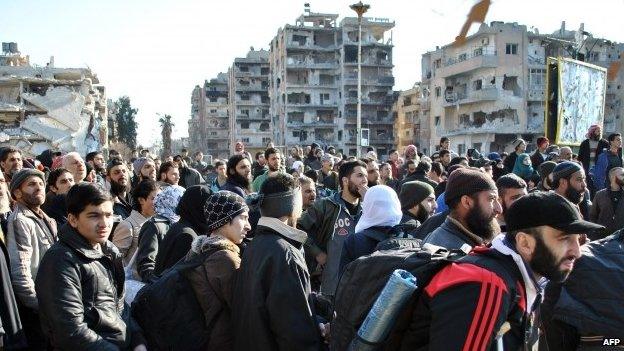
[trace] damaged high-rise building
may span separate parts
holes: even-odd
[[[305,13],[297,19],[295,25],[287,25],[279,29],[276,37],[271,41],[270,54],[270,87],[269,91],[274,140],[277,145],[291,145],[317,143],[327,146],[331,145],[346,153],[356,154],[357,76],[357,63],[358,25],[357,18],[345,18],[338,24],[338,14],[311,13],[307,8]],[[392,40],[390,31],[395,24],[387,19],[365,17],[362,21],[362,127],[370,130],[369,144],[377,149],[380,154],[385,154],[394,143],[392,109],[392,89],[394,82],[392,71]]]
[[[618,59],[623,46],[600,39],[582,37],[586,31],[566,31],[564,26],[555,33],[548,35],[539,34],[537,30],[528,31],[526,26],[515,23],[492,22],[488,24],[482,24],[476,33],[468,37],[462,45],[449,44],[422,55],[422,80],[423,94],[427,103],[422,105],[422,114],[428,117],[428,133],[415,137],[422,147],[434,151],[441,136],[450,137],[453,148],[464,154],[468,148],[476,148],[482,152],[509,151],[510,142],[519,137],[534,142],[536,137],[544,134],[544,121],[546,73],[546,57],[559,56],[584,59],[590,63],[608,67],[610,63]],[[622,95],[620,74],[618,80],[608,84],[605,114],[605,130],[622,130]],[[573,40],[581,34],[582,41],[577,44]],[[570,51],[576,45],[578,50]]]
[[[54,58],[44,67],[31,65],[28,57],[21,54],[17,49],[17,43],[3,43],[0,58],[0,146],[12,145],[20,149],[28,156],[37,155],[48,149],[66,152],[77,151],[82,154],[96,150],[106,150],[108,146],[108,118],[105,88],[99,84],[97,76],[88,68],[58,68],[54,66]]]
[[[247,151],[252,152],[263,151],[268,143],[273,140],[273,130],[271,125],[269,91],[269,52],[265,50],[256,50],[252,48],[244,58],[235,58],[233,65],[229,70],[229,78],[230,110],[229,128],[231,132],[230,139],[230,153],[234,152],[235,142],[240,141],[244,142]]]
[[[230,153],[230,131],[229,118],[230,104],[228,82],[228,75],[225,73],[219,73],[216,78],[204,82],[203,86],[196,86],[192,92],[191,103],[191,118],[189,121],[189,145],[192,150],[196,151],[200,151],[215,158],[227,158]]]

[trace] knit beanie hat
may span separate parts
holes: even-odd
[[[522,139],[521,138],[517,139],[512,142],[513,148],[514,150],[518,149],[516,148],[523,143],[527,143]]]
[[[233,219],[240,214],[249,209],[242,197],[230,191],[220,191],[211,195],[205,203],[204,206],[204,215],[208,224],[208,229],[210,233],[231,221]]]
[[[435,192],[432,186],[424,182],[418,181],[411,181],[403,184],[400,191],[399,198],[401,205],[402,210],[410,209],[424,200],[429,196]]]
[[[445,192],[445,202],[448,206],[451,201],[465,195],[471,195],[483,191],[498,191],[495,182],[486,174],[475,168],[460,168],[451,173],[448,179]]]
[[[15,174],[13,176],[10,183],[9,188],[11,195],[13,195],[14,190],[19,188],[24,181],[28,178],[32,176],[38,176],[45,184],[45,178],[44,174],[40,171],[35,169],[29,168],[23,168]]]
[[[142,168],[147,162],[151,160],[151,159],[144,157],[139,157],[141,158],[137,158],[133,163],[133,167],[135,175],[139,176]]]
[[[553,182],[555,182],[559,179],[563,178],[567,178],[574,173],[575,173],[583,169],[582,168],[581,165],[575,162],[569,161],[565,161],[558,164],[552,171],[553,175]]]
[[[554,169],[557,165],[558,164],[553,161],[547,161],[540,164],[538,171],[540,175],[542,180],[546,179],[553,171]]]

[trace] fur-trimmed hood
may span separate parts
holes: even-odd
[[[240,255],[240,250],[238,246],[227,239],[221,236],[217,235],[205,236],[207,235],[201,235],[196,238],[192,241],[191,248],[187,256],[189,258],[207,251],[210,249],[228,250]]]

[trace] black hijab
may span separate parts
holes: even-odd
[[[188,222],[198,235],[204,235],[209,233],[208,226],[204,212],[204,205],[212,193],[210,189],[203,185],[196,185],[187,188],[180,200],[176,209],[176,213],[184,220]]]

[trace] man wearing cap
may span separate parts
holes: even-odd
[[[57,239],[57,229],[56,222],[45,214],[40,207],[45,202],[45,187],[44,174],[38,170],[30,169],[22,169],[13,176],[10,185],[10,194],[16,201],[14,211],[9,217],[7,239],[11,273],[11,279],[20,309],[20,313],[28,341],[34,349],[45,348],[44,340],[39,321],[37,299],[34,282],[43,256]]]
[[[303,253],[303,246],[307,239],[306,233],[291,226],[301,214],[301,194],[297,180],[287,174],[280,174],[267,179],[261,187],[259,204],[261,215],[254,238],[243,253],[240,270],[233,289],[232,316],[234,343],[234,350],[315,350],[320,350],[322,343],[313,307],[311,303],[311,291],[310,276]]]
[[[536,349],[539,335],[537,328],[539,324],[537,311],[543,295],[539,282],[543,277],[553,282],[565,281],[580,255],[579,235],[602,227],[582,219],[573,204],[556,194],[540,192],[527,195],[513,203],[506,214],[507,233],[499,235],[492,241],[491,247],[479,247],[455,263],[449,264],[436,274],[424,289],[412,318],[412,323],[402,342],[402,349],[457,350],[485,350],[496,349],[503,350]]]
[[[468,252],[472,247],[490,242],[500,231],[496,217],[502,213],[502,209],[498,197],[496,185],[492,179],[480,170],[473,168],[458,168],[449,177],[445,193],[445,201],[450,210],[449,215],[441,226],[426,236],[423,242],[450,249],[461,249]]]
[[[531,161],[533,168],[537,168],[545,161],[547,156],[546,151],[549,145],[549,139],[545,137],[538,137],[537,140],[537,150],[531,156]]]
[[[135,176],[132,181],[133,187],[142,181],[148,179],[153,181],[157,181],[157,172],[154,161],[150,158],[142,157],[137,159],[133,163],[133,167]]]
[[[405,233],[411,236],[413,236],[415,230],[430,217],[435,213],[437,206],[433,187],[426,183],[418,181],[413,181],[402,184],[399,196],[403,216],[400,223]]]
[[[517,139],[512,142],[513,149],[514,147],[514,152],[511,152],[504,161],[505,170],[509,173],[512,173],[514,167],[518,156],[519,155],[525,152],[527,144],[523,139]]]
[[[589,201],[589,192],[587,191],[586,176],[580,164],[570,161],[565,161],[558,164],[553,170],[552,174],[553,178],[552,187],[556,193],[564,197],[578,207],[580,212],[583,216],[583,218],[588,218],[590,202]]]

